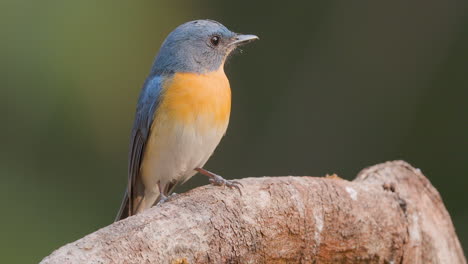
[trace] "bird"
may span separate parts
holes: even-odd
[[[208,176],[211,184],[239,189],[240,182],[225,179],[218,175],[203,168],[226,132],[229,122],[231,106],[231,91],[229,81],[224,71],[224,65],[230,54],[240,46],[258,39],[256,35],[235,33],[217,21],[206,19],[186,22],[173,30],[163,42],[140,92],[130,139],[128,162],[128,182],[124,197],[115,221],[137,214],[167,199],[177,185],[182,184],[197,173]]]

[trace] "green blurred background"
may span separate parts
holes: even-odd
[[[247,47],[226,66],[233,93],[232,117],[227,135],[206,167],[229,178],[254,177],[265,175],[322,175],[332,172],[351,180],[364,167],[388,160],[404,159],[422,170],[440,192],[451,215],[464,248],[468,246],[467,174],[468,27],[468,1],[355,1],[337,0],[292,2],[288,5],[283,1],[16,1],[0,0],[0,108],[1,114],[0,147],[0,244],[2,263],[35,263],[57,248],[111,223],[118,209],[126,183],[128,141],[138,94],[154,57],[165,36],[178,25],[189,20],[207,18],[218,20],[234,31],[257,34],[261,40]],[[180,192],[208,182],[205,176],[197,176],[175,192]]]

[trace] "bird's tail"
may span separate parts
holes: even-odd
[[[114,221],[115,222],[127,218],[129,215],[129,202],[130,202],[128,194],[128,190],[126,190],[124,196],[123,200],[120,207],[119,211]]]

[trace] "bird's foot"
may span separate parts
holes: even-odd
[[[156,205],[161,205],[166,202],[166,201],[170,198],[162,194],[160,194],[160,198]]]
[[[209,181],[212,185],[219,186],[226,186],[230,188],[236,188],[239,192],[242,196],[242,194],[241,190],[239,186],[245,187],[239,182],[234,180],[227,180],[222,177],[221,176],[201,168],[198,168],[195,170],[202,174],[209,177]]]
[[[166,196],[162,194],[160,194],[161,197],[157,204],[158,205],[160,205],[164,203],[173,198],[176,194],[177,193],[173,193],[168,196]]]
[[[240,193],[242,196],[242,193],[239,186],[243,186],[240,182],[232,180],[227,180],[222,177],[219,175],[214,174],[211,178],[210,176],[209,182],[213,185],[218,186],[226,186],[230,188],[236,188]]]

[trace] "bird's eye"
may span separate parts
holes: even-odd
[[[212,36],[210,40],[210,41],[213,46],[217,46],[218,45],[220,41],[220,37],[218,36]]]

